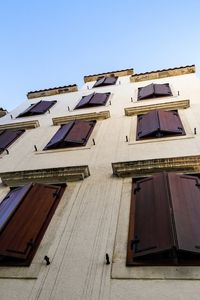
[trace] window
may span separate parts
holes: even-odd
[[[142,100],[151,98],[155,97],[172,96],[172,93],[170,88],[169,83],[164,83],[166,84],[151,84],[144,87],[138,88],[138,100]]]
[[[0,130],[0,153],[1,153],[6,149],[17,139],[25,132],[25,130],[13,129],[7,129],[5,130]]]
[[[64,191],[64,186],[47,185],[36,183],[31,183],[21,187],[17,188],[10,191],[0,204],[0,265],[22,266],[26,266],[30,265],[50,221],[52,217]]]
[[[96,106],[101,106],[105,105],[110,95],[110,93],[92,93],[92,94],[85,96],[82,97],[82,98],[75,108],[76,109],[80,108],[84,108]]]
[[[71,147],[76,147],[85,146],[91,134],[96,123],[96,120],[90,121],[75,120],[77,121],[73,121],[61,126],[60,128],[49,142],[44,149],[44,150],[55,149]]]
[[[148,113],[143,115],[139,115],[137,121],[137,135],[136,139],[138,140],[150,138],[157,138],[174,135],[185,135],[185,132],[181,121],[177,111],[176,111],[175,111],[153,110]]]
[[[99,78],[96,82],[93,87],[100,87],[110,85],[114,85],[116,82],[118,78],[119,77],[103,77]]]
[[[200,209],[200,179],[196,176],[191,176],[172,173],[161,173],[150,177],[142,179],[137,182],[133,181],[132,187],[131,206],[130,210],[129,231],[127,253],[127,266],[152,265],[200,265],[200,235],[199,231]]]
[[[55,100],[53,101],[39,101],[39,102],[35,104],[31,104],[31,106],[29,107],[23,112],[16,117],[22,117],[36,115],[43,114],[53,106],[57,101]]]

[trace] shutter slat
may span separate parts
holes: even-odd
[[[20,130],[10,129],[6,129],[8,130],[4,130],[2,134],[0,136],[0,153],[2,152],[1,150],[3,150],[7,148],[17,139],[18,139],[20,135],[21,135],[26,131],[24,130]]]
[[[29,255],[33,255],[37,249],[46,228],[58,203],[57,204],[58,199],[54,196],[59,192],[61,188],[56,186],[45,185],[39,184],[34,184],[31,189],[8,222],[7,225],[0,235],[0,255],[3,256],[23,259],[27,260]]]
[[[155,134],[158,131],[159,127],[159,122],[158,117],[157,110],[155,110],[141,116],[138,116],[137,125],[137,140],[141,138],[151,136]]]
[[[184,135],[185,133],[182,123],[179,116],[177,112],[173,111],[169,111],[159,110],[158,112],[160,127],[160,131],[169,133],[173,133],[177,134]]]
[[[200,181],[197,177],[193,176],[180,175],[172,173],[169,173],[168,176],[171,195],[175,226],[176,227],[177,249],[194,253],[200,253],[200,235],[199,231],[200,225]]]
[[[80,145],[83,146],[86,144],[89,137],[91,133],[96,122],[97,121],[86,121],[78,120],[76,121],[75,121],[74,125],[70,131],[65,138],[64,141],[72,146]]]
[[[62,143],[65,137],[68,133],[74,124],[74,121],[70,122],[69,123],[62,126],[60,128],[55,134],[49,142],[45,147],[44,150],[52,149],[56,148],[59,148],[59,145],[62,146]]]
[[[163,84],[154,84],[154,86],[155,96],[159,97],[160,96],[171,96],[172,94],[169,84],[170,83],[167,83]]]
[[[154,95],[154,84],[150,84],[144,87],[138,88],[138,100],[141,100],[155,96]]]

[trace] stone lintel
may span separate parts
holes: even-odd
[[[0,126],[0,130],[11,129],[33,129],[40,126],[39,121],[37,120],[32,120],[30,121],[20,122],[5,124],[1,124]]]
[[[171,110],[185,109],[189,107],[190,107],[190,101],[188,100],[182,100],[178,101],[168,102],[163,103],[159,103],[148,105],[139,105],[134,107],[130,107],[124,108],[125,114],[127,116],[139,115],[142,114],[147,113],[152,110],[158,109]]]
[[[34,91],[28,92],[27,97],[28,99],[32,99],[35,98],[48,96],[57,95],[65,93],[75,92],[78,91],[78,88],[76,84],[67,86],[59,87],[58,87],[47,89],[36,91]]]
[[[101,77],[120,77],[124,76],[133,75],[134,73],[134,69],[132,68],[130,69],[122,70],[109,72],[98,74],[91,75],[85,76],[84,77],[84,81],[85,83],[98,80]]]
[[[97,112],[82,114],[66,116],[58,117],[52,119],[53,125],[59,125],[66,124],[68,122],[76,120],[88,120],[86,121],[93,120],[97,120],[106,119],[110,117],[110,112],[108,111],[100,111],[102,112]]]
[[[20,186],[24,185],[29,182],[36,182],[52,184],[59,183],[65,183],[68,181],[77,181],[82,180],[91,175],[90,174],[89,168],[86,164],[82,166],[77,166],[65,167],[45,169],[29,170],[18,171],[12,172],[8,172],[0,173],[0,176],[3,183],[4,184],[11,187]]]
[[[167,77],[183,75],[193,73],[195,73],[195,65],[193,65],[189,66],[181,67],[177,68],[160,70],[149,72],[137,74],[135,74],[130,77],[130,81],[133,82],[137,82],[150,80],[163,78]]]

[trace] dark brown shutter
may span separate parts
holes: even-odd
[[[134,258],[144,257],[146,255],[158,253],[171,249],[172,241],[171,231],[170,214],[168,202],[167,186],[166,185],[165,174],[159,174],[153,177],[141,180],[134,184],[132,189],[131,208],[131,215],[129,227],[129,234],[128,251],[127,264],[132,263]]]
[[[155,97],[156,96],[171,96],[172,94],[169,84],[170,83],[167,83],[163,84],[154,84]]]
[[[170,133],[181,134],[181,135],[185,134],[185,132],[182,124],[178,114],[176,111],[169,111],[159,110],[158,112],[160,127],[160,131]]]
[[[93,87],[98,87],[110,85],[114,85],[116,82],[118,78],[119,77],[104,77],[99,79],[98,79],[96,83],[95,83]]]
[[[15,140],[19,138],[19,136],[23,134],[25,131],[26,130],[8,129],[6,130],[4,130],[0,135],[0,153],[4,151],[3,150],[9,147]]]
[[[148,98],[153,97],[154,93],[154,86],[155,85],[151,84],[149,85],[148,85],[144,87],[138,88],[138,100],[142,100]]]
[[[60,128],[55,134],[49,142],[45,147],[44,150],[52,149],[57,148],[62,148],[62,146],[64,146],[63,142],[65,137],[70,130],[73,126],[74,125],[74,121],[72,121],[60,127]]]
[[[137,140],[141,138],[150,136],[158,131],[159,127],[159,122],[158,117],[157,110],[155,110],[141,116],[138,116],[137,123]]]
[[[33,104],[23,112],[17,116],[20,117],[30,116],[32,115],[43,114],[53,106],[58,101],[54,100],[52,101],[39,101],[38,103],[34,104]]]
[[[96,105],[105,105],[109,97],[110,93],[95,93],[91,100],[90,99],[90,104],[91,106]]]
[[[28,184],[23,187],[20,187],[10,191],[0,204],[0,231],[2,228],[13,213],[18,205],[19,205],[23,198],[29,190],[31,188],[31,184]]]
[[[96,82],[93,87],[97,87],[102,86],[105,80],[105,77],[101,77],[103,78],[99,78]]]
[[[192,176],[180,175],[172,173],[168,173],[170,191],[171,195],[173,212],[176,231],[177,249],[194,253],[200,253],[200,180],[196,177]]]
[[[64,140],[65,142],[69,143],[69,145],[73,146],[79,145],[83,146],[86,144],[89,137],[95,125],[96,121],[87,121],[77,120],[67,135]]]
[[[90,100],[93,98],[94,94],[93,92],[92,94],[85,96],[83,96],[79,103],[76,105],[75,109],[81,108],[84,107],[88,107]]]
[[[30,261],[38,247],[41,240],[53,214],[57,206],[59,198],[59,192],[61,191],[61,187],[55,186],[38,184],[34,184],[31,189],[23,200],[17,208],[12,216],[9,220],[6,225],[3,229],[0,234],[0,253],[1,257],[19,258],[22,262],[24,259],[24,264],[30,264]]]

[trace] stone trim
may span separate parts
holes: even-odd
[[[183,75],[193,73],[195,73],[195,65],[190,65],[192,66],[178,67],[180,68],[167,69],[155,71],[143,73],[137,74],[135,74],[130,77],[130,81],[133,82],[137,82],[149,80],[158,79],[167,77]]]
[[[1,124],[0,126],[0,130],[9,129],[33,129],[39,127],[40,125],[38,120],[33,120],[31,121],[20,122],[5,124]]]
[[[119,162],[112,163],[113,175],[120,177],[135,177],[148,176],[154,173],[165,171],[171,171],[185,173],[200,173],[200,155],[196,155],[194,156],[175,157],[167,158],[153,159],[133,161]]]
[[[159,109],[172,110],[181,109],[185,109],[189,107],[190,107],[190,100],[183,100],[179,101],[175,101],[171,102],[159,103],[148,105],[143,105],[132,107],[130,107],[124,108],[125,114],[126,116],[130,116],[142,114],[147,113],[152,110]]]
[[[10,172],[8,172],[0,173],[0,177],[3,183],[4,184],[11,187],[17,186],[21,186],[29,182],[39,182],[52,184],[59,183],[66,183],[66,181],[75,181],[82,180],[91,175],[90,174],[89,168],[86,164],[82,166],[77,166],[65,167],[45,169],[29,170]]]
[[[97,120],[106,119],[110,117],[110,112],[108,111],[100,111],[102,112],[97,112],[82,114],[66,116],[60,117],[52,118],[53,125],[62,125],[67,123],[68,122],[76,120],[88,120],[86,121],[93,120]]]
[[[78,91],[78,88],[76,84],[73,85],[58,87],[47,89],[36,91],[32,91],[27,93],[27,98],[30,99],[41,97],[56,95],[62,94],[65,93],[75,92]]]
[[[91,75],[85,76],[84,77],[84,81],[85,83],[98,80],[99,77],[113,77],[111,76],[120,77],[124,76],[133,75],[134,73],[134,69],[132,68],[130,69],[122,70],[109,72],[98,74]]]

